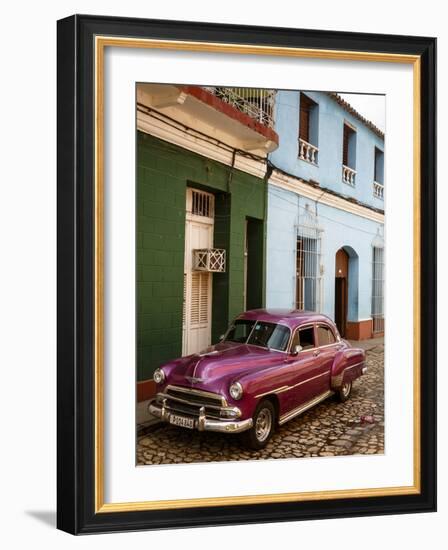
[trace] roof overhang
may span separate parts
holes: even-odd
[[[278,148],[279,140],[277,133],[271,128],[260,123],[231,105],[223,101],[210,92],[198,86],[183,86],[160,84],[138,84],[137,89],[137,102],[161,113],[186,127],[197,131],[237,149],[264,156]]]

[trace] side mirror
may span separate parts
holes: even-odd
[[[294,346],[291,352],[291,355],[295,356],[299,354],[302,350],[303,349],[301,345],[297,345],[295,346]]]

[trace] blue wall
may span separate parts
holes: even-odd
[[[371,318],[372,264],[372,244],[379,228],[382,233],[382,225],[362,217],[331,207],[321,204],[270,184],[268,191],[267,256],[267,307],[295,307],[296,255],[297,228],[300,221],[299,216],[303,214],[307,204],[312,213],[316,212],[322,232],[322,250],[321,263],[323,267],[323,276],[321,312],[334,318],[335,255],[338,250],[344,247],[349,255],[349,298],[348,321],[357,321]]]
[[[312,142],[318,144],[318,167],[298,158],[299,110],[301,91],[278,91],[275,109],[275,129],[280,139],[279,148],[269,156],[273,164],[291,174],[306,180],[312,180],[319,183],[322,188],[327,188],[347,197],[352,197],[365,204],[383,209],[384,205],[383,201],[373,196],[374,167],[375,159],[375,146],[384,152],[384,140],[341,106],[327,94],[322,92],[306,92],[306,95],[318,104],[317,114],[318,122],[317,138],[313,136]],[[344,120],[356,128],[356,186],[352,187],[342,182],[343,128]]]

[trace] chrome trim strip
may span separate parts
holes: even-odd
[[[326,376],[330,374],[330,370],[310,378],[302,381],[289,388],[290,389],[292,389],[299,386],[316,379],[321,377]]]
[[[269,391],[255,396],[257,398],[258,398],[274,393],[281,393],[287,391],[311,381],[321,377],[324,376],[329,375],[331,371],[329,369],[327,372],[323,373],[302,381],[292,386],[283,386],[274,390]]]
[[[196,378],[196,371],[202,359],[202,357],[200,354],[199,357],[193,370],[193,376],[191,377]]]
[[[322,401],[334,393],[332,391],[328,391],[313,399],[313,400],[309,401],[302,405],[281,416],[279,420],[279,425],[281,425],[315,405]]]
[[[260,398],[270,394],[277,393],[279,393],[286,390],[292,388],[289,386],[281,386],[281,387],[256,395],[255,398]]]
[[[325,349],[334,346],[340,346],[340,342],[336,341],[330,344],[326,344],[321,346],[319,346],[315,349]]]
[[[349,370],[352,368],[362,365],[365,361],[362,361],[356,364],[352,365],[351,365],[345,368],[344,371]]]

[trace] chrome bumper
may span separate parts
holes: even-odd
[[[364,366],[361,371],[363,375],[367,373],[368,369],[368,367],[366,366]]]
[[[200,431],[210,431],[226,433],[239,433],[251,428],[253,423],[252,419],[247,419],[242,421],[224,420],[220,420],[210,419],[206,417],[203,408],[200,409],[198,418],[194,418],[194,428]],[[151,403],[148,408],[149,412],[156,417],[165,422],[170,422],[170,417],[172,413],[163,406],[156,403]],[[174,413],[176,417],[181,417],[188,418],[181,414]]]

